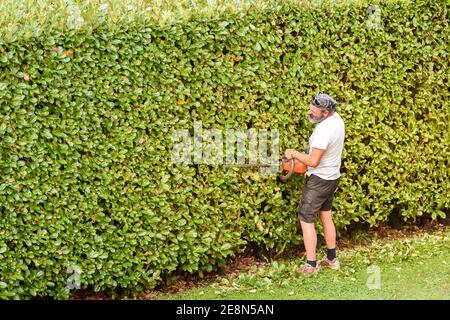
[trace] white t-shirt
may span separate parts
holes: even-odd
[[[318,166],[315,168],[308,166],[307,169],[308,173],[316,175],[325,180],[334,180],[340,178],[340,170],[342,153],[345,134],[345,126],[344,122],[338,113],[336,111],[334,114],[317,124],[309,140],[308,154],[311,154],[312,148],[316,148],[325,150]]]

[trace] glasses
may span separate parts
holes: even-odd
[[[335,107],[334,103],[329,104],[325,103],[326,104],[322,104],[320,100],[315,97],[318,95],[314,95],[312,98],[311,104],[317,107],[321,108],[330,109],[334,109]]]
[[[316,97],[316,95],[314,95],[312,99],[312,102],[311,102],[314,106],[319,107],[323,107],[320,102]]]

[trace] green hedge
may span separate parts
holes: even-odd
[[[67,30],[43,26],[40,33],[30,37],[9,35],[0,41],[0,299],[48,296],[66,299],[70,293],[67,285],[72,267],[81,268],[81,287],[102,290],[123,287],[139,292],[157,285],[177,270],[202,274],[223,265],[227,258],[253,244],[280,251],[288,244],[298,244],[296,209],[300,201],[303,177],[297,177],[287,184],[278,184],[275,175],[262,175],[258,169],[231,169],[203,164],[184,166],[171,164],[172,132],[176,129],[192,129],[194,121],[201,121],[205,129],[248,128],[280,130],[280,149],[304,149],[312,129],[305,116],[312,93],[326,91],[340,102],[339,112],[346,122],[346,138],[341,182],[334,204],[336,225],[341,230],[354,221],[376,226],[387,220],[394,210],[411,222],[421,215],[436,218],[450,208],[448,54],[448,3],[443,0],[393,1],[377,4],[381,20],[375,20],[366,1],[349,4],[268,3],[266,7],[251,6],[244,10],[225,10],[218,15],[194,14],[178,22],[162,24],[143,19],[114,24],[103,23]]]

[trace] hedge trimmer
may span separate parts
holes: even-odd
[[[251,168],[255,168],[272,167],[278,165],[280,166],[279,180],[284,183],[290,179],[294,173],[302,174],[306,173],[307,169],[306,165],[294,159],[287,159],[284,155],[281,160],[280,164],[264,164],[266,163],[258,164],[225,164],[224,167],[236,167]]]

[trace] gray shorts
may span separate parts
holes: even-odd
[[[340,178],[333,180],[325,180],[313,174],[309,176],[305,175],[302,197],[300,207],[298,211],[298,216],[301,221],[309,223],[314,223],[317,215],[319,211],[329,211],[332,207],[332,201],[334,197],[334,193],[337,188]]]

